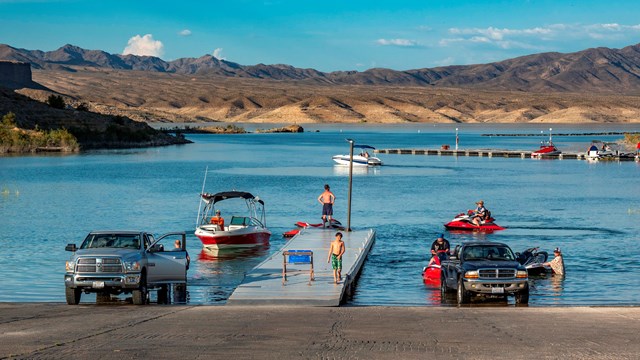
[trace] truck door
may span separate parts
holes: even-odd
[[[149,283],[186,283],[187,256],[185,240],[187,236],[183,233],[172,233],[161,236],[158,240],[152,242],[150,247],[147,251],[147,258],[148,270],[147,277]]]

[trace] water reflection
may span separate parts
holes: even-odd
[[[370,175],[368,174],[378,175],[382,172],[380,166],[353,166],[353,175]],[[337,165],[337,164],[333,166],[333,171],[334,175],[341,176],[348,176],[350,167],[346,165]]]
[[[193,304],[197,303],[212,304],[224,304],[237,285],[242,282],[246,273],[266,258],[270,252],[270,246],[268,246],[250,248],[210,249],[203,248],[198,255],[196,265],[193,273],[188,280],[189,288],[189,302]]]

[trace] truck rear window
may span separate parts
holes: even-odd
[[[485,245],[480,245],[478,246],[468,246],[464,248],[463,253],[463,258],[465,261],[476,260],[507,261],[512,261],[516,259],[511,249],[505,246]]]
[[[102,248],[140,248],[140,240],[139,235],[135,234],[89,234],[80,247],[81,249]]]

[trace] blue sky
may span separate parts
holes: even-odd
[[[593,47],[619,48],[640,43],[640,1],[547,0],[505,1],[424,0],[420,1],[290,0],[163,1],[13,0],[0,0],[0,42],[20,48],[50,51],[68,43],[88,49],[98,49],[113,53],[129,53],[158,56],[165,60],[214,54],[218,57],[245,65],[282,63],[304,68],[313,68],[323,71],[348,70],[365,70],[376,66],[400,70],[491,62],[541,52],[571,52]]]

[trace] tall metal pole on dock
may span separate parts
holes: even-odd
[[[549,144],[551,144],[552,140],[552,128],[549,128],[550,133],[549,134]]]
[[[455,148],[456,152],[458,149],[459,138],[458,135],[458,128],[454,129],[456,130]]]
[[[351,218],[351,208],[352,188],[352,184],[353,162],[353,158],[354,140],[350,139],[346,139],[350,144],[350,152],[349,175],[349,184],[348,195],[347,226],[346,231],[350,232],[351,230],[350,224]]]

